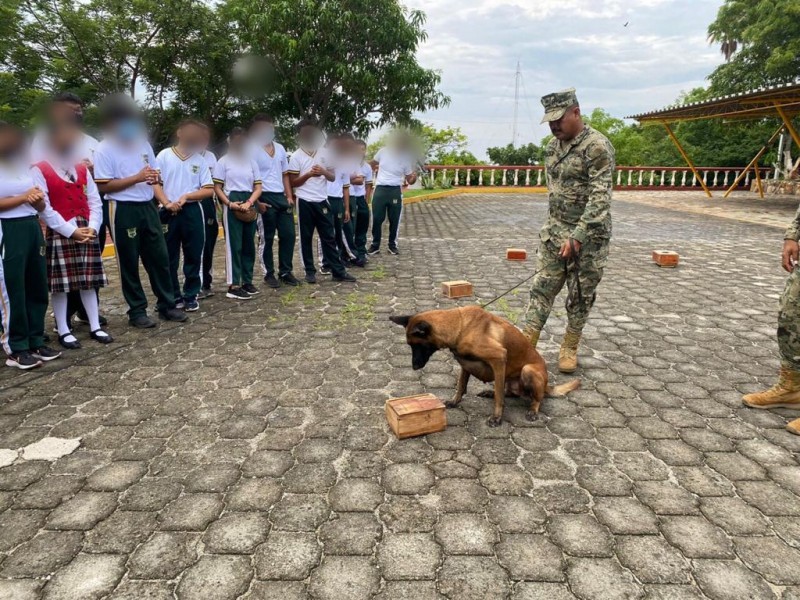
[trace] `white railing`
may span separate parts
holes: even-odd
[[[541,187],[546,185],[546,175],[543,165],[524,166],[492,165],[427,165],[426,168],[435,181],[447,180],[454,186],[503,187]],[[615,189],[662,190],[689,190],[702,188],[689,167],[632,167],[618,166],[615,171],[614,178]],[[728,189],[744,170],[744,167],[695,167],[707,188],[717,190]],[[738,183],[737,189],[749,189],[756,175],[750,169]],[[772,172],[772,168],[760,167],[759,172],[762,179],[766,179]]]

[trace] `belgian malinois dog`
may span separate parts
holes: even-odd
[[[530,400],[530,408],[526,416],[529,421],[537,420],[541,402],[545,395],[556,396],[563,395],[580,387],[580,383],[577,379],[565,384],[549,387],[546,364],[541,356],[521,332],[509,322],[475,305],[445,310],[432,310],[409,316],[392,316],[391,321],[406,328],[407,342],[412,348],[412,366],[414,370],[423,368],[435,352],[441,349],[449,349],[461,367],[455,394],[445,405],[454,408],[461,402],[471,375],[484,382],[494,382],[494,409],[487,423],[493,427],[501,425],[505,395],[526,397]]]

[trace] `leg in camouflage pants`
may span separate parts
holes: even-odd
[[[800,268],[795,268],[788,278],[780,302],[780,311],[778,319],[778,329],[777,334],[782,366],[795,371],[800,371]]]
[[[567,306],[568,330],[578,334],[582,331],[595,300],[596,290],[602,278],[608,255],[609,240],[587,240],[580,250],[580,265],[577,274],[580,284],[580,299],[576,288],[575,264],[570,262],[565,272],[565,261],[558,256],[559,247],[551,241],[541,242],[538,251],[537,273],[534,278],[530,293],[530,303],[526,317],[527,327],[539,331],[543,328],[549,316],[556,297],[566,283],[573,302]]]

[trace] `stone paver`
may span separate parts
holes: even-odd
[[[775,328],[777,300],[785,279],[776,258],[782,231],[797,200],[706,202],[698,194],[623,193],[614,201],[614,239],[606,274],[580,349],[582,388],[565,398],[545,399],[540,422],[527,422],[525,402],[509,397],[502,427],[486,427],[491,401],[477,395],[486,387],[472,380],[460,408],[449,410],[446,432],[398,442],[385,425],[385,399],[426,391],[448,398],[458,370],[448,353],[436,353],[423,371],[413,372],[403,334],[387,316],[489,300],[530,274],[533,262],[506,262],[505,247],[518,246],[533,251],[546,206],[541,196],[464,196],[411,205],[405,208],[400,256],[376,255],[353,288],[331,283],[265,292],[244,307],[216,294],[183,326],[164,323],[149,331],[127,329],[114,261],[107,262],[112,286],[101,295],[117,343],[109,347],[90,345],[30,374],[0,369],[0,451],[0,516],[0,600],[46,598],[297,600],[301,599],[552,600],[800,599],[800,441],[781,429],[792,411],[749,411],[740,406],[740,396],[772,383],[778,367]],[[557,384],[568,379],[552,370],[565,324],[561,298],[538,345]],[[46,438],[82,439],[80,448],[52,460],[27,460],[15,452]],[[464,277],[474,283],[476,298],[455,301],[441,298],[440,282]],[[491,307],[518,324],[528,297],[524,286]],[[680,252],[680,268],[661,271],[649,256],[658,247]],[[220,252],[215,269],[220,276],[225,266]]]

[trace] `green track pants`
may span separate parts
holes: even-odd
[[[151,287],[157,299],[156,309],[161,312],[175,307],[175,292],[170,274],[168,254],[161,221],[154,202],[119,202],[115,200],[109,200],[109,220],[119,268],[123,295],[129,307],[128,316],[131,320],[146,314],[147,304],[147,297],[142,287],[139,271],[140,260],[148,276]]]
[[[296,233],[294,218],[294,211],[283,193],[264,192],[259,201],[268,205],[268,209],[261,217],[258,226],[260,240],[259,253],[261,260],[261,264],[264,275],[282,276],[293,273],[293,257],[295,245]],[[278,239],[278,273],[275,272],[273,245],[276,232]]]
[[[363,261],[366,257],[366,252],[367,234],[369,229],[370,219],[370,209],[365,196],[351,196],[351,222],[355,221],[353,226],[354,232],[354,247],[357,258]],[[355,205],[355,212],[352,210]]]
[[[164,235],[168,253],[170,274],[176,302],[183,299],[195,299],[201,288],[201,275],[205,242],[205,224],[204,213],[201,203],[197,202],[186,203],[180,212],[173,215],[164,209],[160,209],[160,215],[164,230]],[[183,267],[184,283],[182,294],[178,274],[181,255],[183,253]]]
[[[388,216],[389,226],[389,235],[388,244],[390,248],[397,246],[398,232],[403,208],[402,191],[400,186],[383,186],[379,185],[375,189],[372,200],[373,223],[372,228],[372,247],[380,248],[383,222]]]
[[[48,302],[48,287],[44,240],[38,218],[34,216],[16,218],[0,219],[0,312],[2,323],[2,331],[0,338],[3,348],[7,354],[37,349],[44,345],[44,325]]]
[[[257,227],[257,220],[247,223],[238,219],[227,206],[223,206],[223,224],[225,232],[227,285],[237,287],[252,283],[255,258],[256,254],[255,236]],[[229,200],[233,203],[239,203],[246,202],[253,193],[233,191],[228,194]]]

